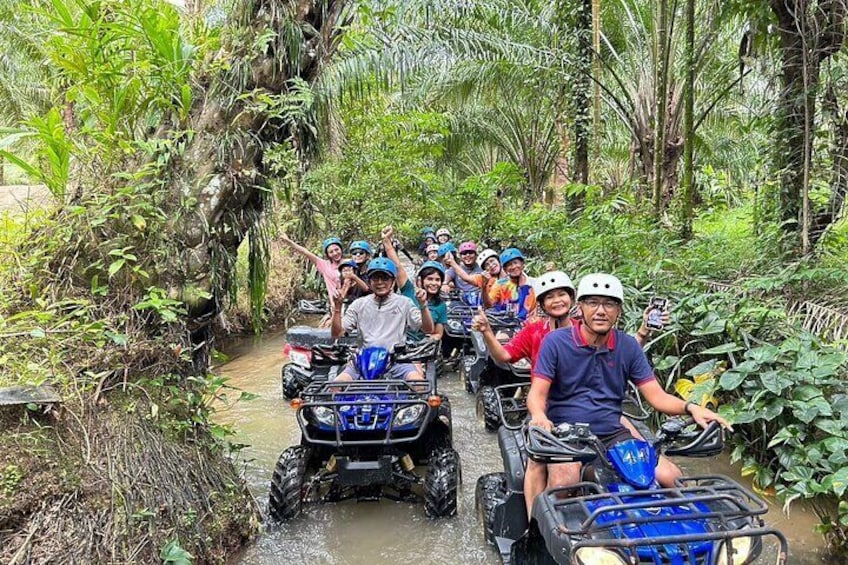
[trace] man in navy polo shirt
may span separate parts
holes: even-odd
[[[583,321],[551,332],[543,340],[533,374],[527,405],[531,418],[530,424],[549,430],[561,423],[588,423],[592,432],[607,446],[632,438],[631,432],[622,424],[622,407],[628,379],[637,386],[645,400],[659,412],[672,415],[689,414],[702,427],[715,420],[727,428],[729,423],[712,411],[670,395],[658,384],[643,351],[634,338],[614,328],[622,312],[623,290],[621,282],[613,275],[598,273],[584,276],[578,286],[577,298]],[[551,487],[573,484],[580,480],[580,463],[568,463],[547,466],[547,485]],[[525,496],[529,511],[535,498],[545,487],[545,466],[529,461],[525,481]],[[671,486],[681,472],[669,459],[661,458],[657,470],[657,481],[664,486]]]

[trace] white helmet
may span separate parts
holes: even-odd
[[[426,249],[426,253],[430,253],[432,251],[438,252],[439,248],[439,244],[431,244],[427,245]]]
[[[533,279],[532,285],[537,301],[541,302],[541,297],[547,292],[556,289],[565,289],[570,294],[573,300],[575,293],[575,288],[571,280],[568,275],[561,271],[549,271],[540,276]]]
[[[486,249],[480,253],[477,259],[477,264],[482,268],[488,259],[493,257],[498,258],[499,254],[495,251],[491,249]]]
[[[443,235],[445,235],[449,237],[453,237],[450,231],[446,228],[441,228],[437,230],[436,235],[437,237]]]
[[[603,296],[613,298],[622,303],[624,295],[623,287],[619,279],[613,275],[602,273],[592,273],[584,276],[579,283],[577,293],[577,300],[579,301],[588,296]]]

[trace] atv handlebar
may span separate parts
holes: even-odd
[[[525,425],[526,441],[526,447],[528,455],[532,460],[545,463],[566,463],[570,462],[587,463],[597,458],[597,453],[594,443],[599,440],[591,433],[587,424],[561,424],[550,432],[537,426]]]
[[[666,420],[662,425],[655,443],[655,447],[668,455],[675,455],[691,457],[706,457],[716,455],[722,452],[724,445],[724,430],[718,422],[713,421],[705,428],[700,428],[690,431],[685,431],[696,422],[691,418],[685,418],[673,417]]]
[[[579,423],[575,424],[561,423],[550,432],[536,426],[524,425],[528,456],[535,461],[550,463],[578,462],[586,463],[598,458],[604,460],[605,447],[591,431],[588,424]],[[724,436],[723,429],[718,422],[711,422],[706,428],[690,431],[686,430],[696,422],[690,418],[671,417],[664,422],[653,444],[656,451],[670,455],[692,457],[706,457],[720,454],[724,446]]]
[[[426,338],[415,343],[398,344],[391,353],[392,362],[403,363],[428,362],[436,359],[439,351],[440,342],[431,338]],[[340,343],[337,341],[329,345],[316,345],[311,348],[313,366],[320,367],[343,365],[348,362],[358,349],[354,346]]]

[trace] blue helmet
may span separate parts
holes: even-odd
[[[448,252],[455,254],[457,253],[457,249],[455,245],[450,242],[446,242],[439,247],[438,253],[438,257],[444,257]]]
[[[422,264],[417,273],[417,276],[420,277],[425,270],[431,269],[435,269],[440,275],[443,281],[445,276],[445,270],[444,266],[440,263],[436,261],[427,261]]]
[[[375,272],[383,272],[388,274],[397,279],[397,268],[392,261],[384,257],[378,257],[373,259],[368,263],[367,274],[370,275]]]
[[[356,250],[360,250],[365,251],[368,255],[372,255],[373,253],[369,243],[363,240],[358,240],[351,243],[349,250],[351,253]]]
[[[525,260],[525,258],[519,249],[515,248],[508,248],[501,253],[500,258],[500,262],[503,267],[505,267],[507,263],[513,260],[518,259]]]
[[[428,235],[426,234],[431,234],[435,235],[435,229],[431,227],[425,227],[421,229],[421,234],[426,237]]]
[[[340,239],[336,237],[329,237],[323,241],[322,246],[323,252],[326,256],[328,248],[332,245],[338,245],[342,249],[344,248]]]
[[[346,259],[348,260],[344,260],[338,265],[338,269],[340,272],[342,268],[347,267],[352,267],[355,271],[358,267],[357,263],[351,259]]]

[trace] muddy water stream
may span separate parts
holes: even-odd
[[[458,376],[450,375],[438,381],[440,388],[451,399],[454,422],[454,443],[461,456],[463,483],[460,494],[459,515],[452,519],[435,521],[425,518],[423,505],[389,502],[353,502],[307,506],[302,516],[289,525],[269,526],[260,538],[234,559],[233,563],[254,565],[283,563],[367,565],[406,563],[413,564],[500,563],[496,553],[484,545],[478,519],[474,511],[475,480],[482,474],[502,470],[495,435],[487,433],[476,419],[473,400],[464,390]],[[248,340],[228,348],[233,360],[217,369],[236,387],[259,395],[257,399],[239,403],[218,415],[219,421],[233,424],[238,432],[236,440],[249,445],[242,452],[247,480],[261,506],[266,510],[270,477],[279,454],[287,447],[299,443],[300,435],[293,411],[282,398],[280,380],[284,334],[278,334],[256,341]],[[816,516],[795,506],[788,518],[775,506],[765,518],[769,524],[781,530],[789,539],[791,565],[821,564],[821,539],[814,531]],[[748,484],[724,457],[704,460],[682,459],[677,461],[688,474],[706,473],[727,475]]]

